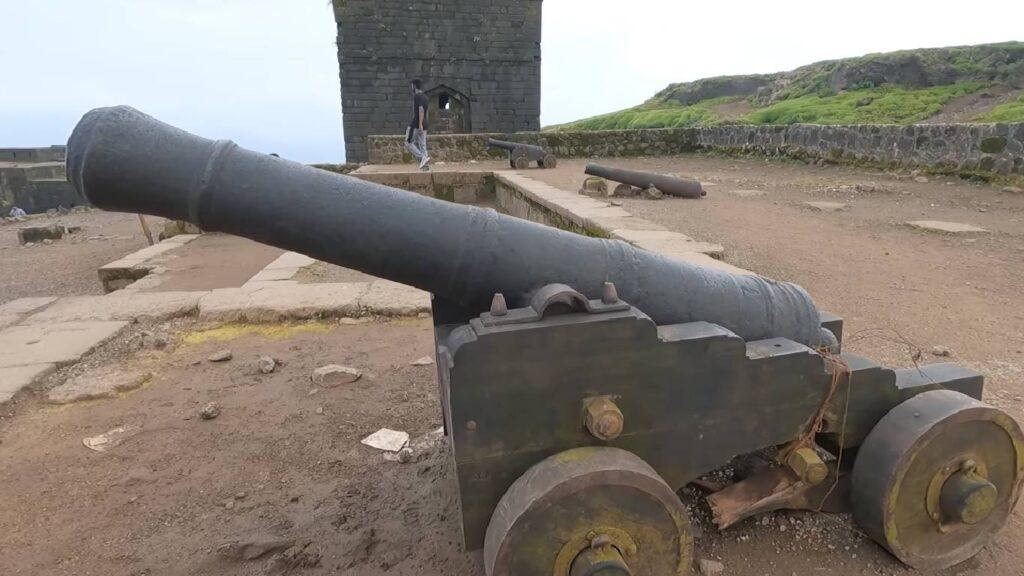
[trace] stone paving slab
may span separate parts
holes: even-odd
[[[302,285],[282,282],[272,282],[255,289],[243,287],[214,290],[199,301],[199,319],[210,320],[252,322],[269,322],[320,317],[353,316],[359,313],[359,299],[370,286],[366,283],[307,284]]]
[[[910,227],[925,231],[952,234],[988,233],[988,230],[972,225],[963,223],[939,221],[924,220],[920,221],[911,221],[907,223]]]
[[[118,291],[105,296],[82,296],[62,298],[43,311],[24,319],[23,324],[30,325],[45,323],[98,320],[111,320],[134,321],[144,318],[163,320],[195,314],[198,310],[200,299],[209,292],[154,292]]]
[[[7,315],[12,315],[16,316],[29,314],[56,301],[58,297],[29,297],[17,299],[0,306],[0,316]]]
[[[315,264],[316,260],[300,253],[292,252],[286,252],[280,256],[264,268],[264,270],[288,269],[305,267]]]
[[[121,289],[135,281],[140,280],[150,273],[152,266],[148,266],[148,261],[167,252],[174,250],[196,239],[200,235],[188,234],[180,234],[172,237],[128,255],[118,260],[102,266],[98,269],[98,276],[105,289],[110,292]]]
[[[811,210],[823,212],[834,212],[843,210],[847,208],[849,204],[836,202],[820,201],[812,201],[810,202],[804,202],[803,205]]]
[[[0,332],[0,368],[27,366],[39,364],[65,364],[76,361],[83,355],[114,336],[129,323],[122,321],[94,321],[92,322],[67,322],[12,326]]]
[[[659,253],[668,257],[739,274],[754,274],[749,271],[715,260],[724,256],[724,248],[716,244],[696,241],[683,234],[669,230],[657,224],[633,216],[624,209],[590,197],[562,190],[517,173],[501,172],[495,176],[506,185],[512,187],[532,201],[589,230],[599,230],[614,239],[622,240],[641,248]]]
[[[0,404],[4,403],[14,396],[20,390],[38,379],[43,377],[49,374],[56,369],[56,365],[52,363],[46,363],[24,366],[0,368]]]
[[[680,233],[669,231],[636,230],[620,229],[612,232],[612,238],[622,240],[641,248],[671,257],[675,257],[680,254],[698,252],[720,260],[724,254],[724,249],[721,245],[697,241]]]
[[[363,312],[368,314],[388,316],[408,316],[415,315],[421,312],[429,312],[431,308],[431,299],[429,293],[406,285],[386,280],[376,280],[371,282],[365,293],[360,296],[357,302],[359,309]]]

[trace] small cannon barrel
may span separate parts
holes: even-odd
[[[487,146],[490,148],[498,148],[510,151],[514,150],[519,144],[511,142],[489,138],[487,141]]]
[[[143,213],[192,222],[204,230],[227,232],[426,290],[471,310],[486,311],[495,292],[504,294],[510,305],[525,306],[535,291],[550,283],[566,283],[590,298],[601,298],[603,282],[614,282],[622,299],[641,309],[658,324],[703,321],[718,324],[749,340],[783,336],[813,347],[829,338],[820,328],[820,314],[805,291],[796,285],[745,275],[738,275],[668,259],[622,242],[590,238],[484,209],[450,203],[332,173],[238,147],[230,141],[212,141],[184,132],[126,106],[93,110],[82,119],[69,140],[67,154],[68,177],[78,191],[98,207],[110,210]]]
[[[701,198],[707,195],[700,182],[666,175],[608,167],[595,164],[588,164],[584,170],[587,175],[595,176],[626,184],[642,189],[653,187],[668,195],[689,198]]]
[[[517,149],[521,149],[533,153],[542,157],[547,154],[543,147],[530,144],[506,141],[494,139],[488,139],[487,146],[490,147],[503,149],[511,152]]]

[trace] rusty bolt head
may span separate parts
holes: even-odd
[[[585,419],[586,428],[595,437],[602,440],[612,440],[621,435],[624,425],[624,416],[612,400],[606,397],[592,398],[586,402]]]

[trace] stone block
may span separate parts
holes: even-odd
[[[80,296],[63,298],[44,310],[26,319],[23,323],[28,324],[81,321],[104,320],[135,321],[145,318],[161,321],[195,314],[198,310],[199,301],[208,292],[151,292],[120,291],[104,296]]]
[[[910,227],[929,232],[948,234],[971,234],[988,233],[988,230],[972,225],[963,223],[925,220],[926,221],[911,221],[907,223]]]
[[[4,403],[14,396],[20,390],[36,381],[48,375],[56,369],[56,365],[52,363],[44,363],[24,366],[12,367],[0,367],[0,404]]]

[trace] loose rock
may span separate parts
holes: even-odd
[[[76,377],[68,379],[65,383],[52,389],[47,396],[48,402],[56,404],[67,404],[87,400],[116,397],[120,393],[138,388],[152,377],[152,373],[137,373],[114,370],[105,370],[97,372],[92,372]]]
[[[407,432],[391,430],[383,428],[360,441],[361,443],[370,447],[389,452],[397,452],[406,447],[409,441],[409,435]]]
[[[261,356],[258,361],[258,368],[262,374],[269,374],[275,371],[277,364],[276,360],[268,356]]]
[[[231,360],[233,357],[232,351],[228,349],[224,349],[216,352],[210,355],[207,359],[210,362],[223,362]]]
[[[590,176],[585,179],[579,191],[580,194],[595,197],[608,197],[608,186],[606,181],[602,178]]]
[[[221,413],[221,409],[219,405],[215,402],[210,402],[205,405],[200,409],[199,414],[200,418],[207,420],[211,420],[218,417]]]
[[[951,349],[945,346],[934,346],[931,351],[933,355],[941,357],[948,357],[953,355]]]
[[[914,181],[920,183],[928,183],[929,181],[928,177],[922,176],[916,176],[915,178],[914,176]]]
[[[332,364],[320,367],[314,370],[311,376],[312,382],[318,385],[329,387],[352,383],[360,379],[362,375],[362,371],[350,367]]]
[[[659,200],[663,198],[664,194],[658,189],[652,186],[645,189],[641,192],[640,197],[644,199],[651,200]]]
[[[413,451],[407,447],[400,450],[397,455],[397,458],[400,463],[409,463],[413,458]]]
[[[720,562],[708,559],[701,559],[699,562],[699,570],[702,575],[707,576],[720,576],[724,571],[724,565]]]
[[[411,365],[416,366],[428,366],[434,364],[434,360],[429,356],[425,356],[412,362]]]

